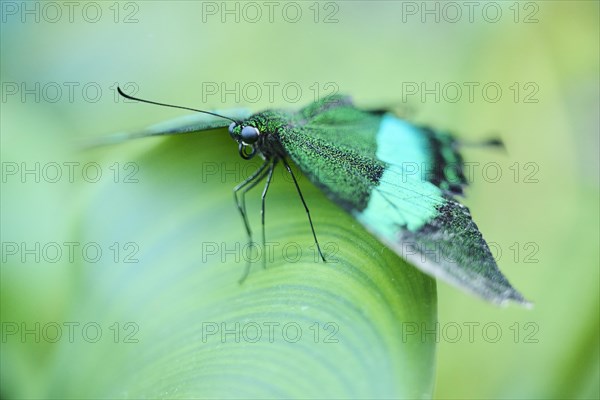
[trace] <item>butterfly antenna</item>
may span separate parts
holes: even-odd
[[[147,100],[128,95],[128,94],[124,93],[120,87],[117,88],[118,93],[123,97],[128,99],[156,105],[169,107],[181,109],[193,111],[207,114],[226,119],[230,120],[235,123],[239,122],[231,118],[208,111],[181,106],[163,103]]]

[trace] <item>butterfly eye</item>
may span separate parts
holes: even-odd
[[[238,125],[234,122],[232,122],[229,126],[228,131],[229,129],[230,136],[235,139],[234,130],[233,132],[234,128]]]
[[[258,129],[254,127],[248,126],[247,126],[242,129],[241,134],[242,141],[247,144],[251,144],[256,142],[258,140],[260,133]]]

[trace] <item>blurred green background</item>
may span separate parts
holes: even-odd
[[[582,1],[462,3],[372,1],[275,3],[271,17],[266,3],[174,1],[90,2],[2,2],[1,38],[2,268],[1,272],[2,350],[2,398],[49,397],[190,397],[207,395],[233,397],[429,397],[434,356],[431,344],[437,341],[434,398],[599,398],[599,388],[599,48],[599,2]],[[116,84],[141,97],[206,109],[298,107],[332,91],[351,94],[359,105],[395,105],[413,121],[449,130],[470,141],[499,135],[506,143],[507,153],[470,148],[463,153],[475,167],[465,201],[511,282],[536,306],[531,310],[494,307],[443,283],[437,284],[438,337],[421,330],[408,347],[399,322],[434,322],[435,302],[431,281],[401,263],[397,272],[386,267],[400,262],[302,179],[321,240],[352,244],[358,234],[358,249],[338,250],[351,267],[377,259],[376,274],[357,283],[328,264],[328,281],[319,282],[322,265],[306,262],[292,269],[255,268],[242,294],[231,296],[244,263],[225,270],[215,259],[197,261],[201,242],[243,242],[244,236],[229,190],[249,172],[228,136],[213,132],[193,138],[151,139],[82,153],[76,150],[78,141],[118,131],[131,130],[183,114],[176,110],[126,102],[116,96]],[[338,313],[342,347],[308,345],[300,351],[283,346],[240,350],[223,345],[223,361],[212,361],[212,384],[195,384],[189,357],[205,360],[199,331],[185,332],[201,316],[207,321],[265,320],[266,315],[236,314],[250,303],[259,310],[268,303],[275,319],[305,315],[306,321],[324,321]],[[126,321],[139,321],[138,343],[68,341],[23,340],[7,332],[25,321],[30,328],[37,322],[100,321],[105,336],[132,333]],[[267,235],[274,240],[294,240],[308,249],[312,241],[302,209],[283,174],[276,176],[267,211]],[[106,255],[94,264],[62,257],[56,262],[13,253],[11,244],[99,243]],[[262,365],[261,371],[287,380],[292,390],[278,392],[270,381],[248,383],[245,372],[257,366],[247,362],[250,352],[261,364],[269,350],[291,365]],[[97,161],[103,176],[94,184],[82,178],[81,166]],[[322,368],[323,381],[302,381],[302,370]],[[336,296],[307,296],[314,287],[330,287]],[[396,365],[386,351],[407,354],[408,364]],[[249,210],[259,210],[258,190],[249,196]],[[180,293],[195,293],[206,301],[200,306]],[[35,169],[39,162],[40,183],[34,173],[23,175],[23,167]],[[369,299],[358,309],[343,299]],[[53,162],[64,175],[53,184]],[[351,333],[344,333],[343,314],[352,322]],[[75,162],[73,183],[64,162]],[[406,289],[398,298],[394,292],[404,279]],[[132,250],[139,263],[123,263]],[[175,352],[166,337],[183,344]],[[410,389],[402,384],[415,379],[420,382]],[[109,320],[121,323],[111,331]],[[116,241],[120,252],[108,248]]]

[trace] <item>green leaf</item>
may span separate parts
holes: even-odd
[[[193,136],[144,140],[96,150],[90,155],[103,166],[115,166],[109,174],[120,173],[96,184],[81,183],[76,234],[82,243],[97,243],[104,253],[98,262],[78,264],[66,320],[79,322],[74,342],[62,339],[53,350],[46,381],[38,395],[56,398],[285,398],[430,398],[434,386],[435,335],[421,335],[423,329],[434,329],[436,320],[436,282],[409,265],[369,235],[353,219],[329,201],[304,178],[299,179],[328,262],[318,261],[305,211],[289,178],[279,167],[266,200],[266,234],[272,253],[265,270],[257,260],[244,284],[237,283],[245,268],[246,236],[230,189],[252,171],[254,163],[239,159],[236,146],[222,130]],[[260,243],[260,186],[248,193],[248,210],[256,241]]]

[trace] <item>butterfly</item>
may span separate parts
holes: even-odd
[[[337,95],[327,96],[297,111],[269,110],[253,114],[249,110],[233,109],[223,115],[207,111],[146,100],[127,95],[119,88],[122,97],[147,103],[196,111],[200,113],[156,125],[140,132],[105,138],[103,144],[129,139],[152,136],[187,134],[214,129],[227,129],[232,139],[237,143],[239,155],[246,160],[259,156],[263,161],[256,171],[234,188],[234,197],[250,242],[251,232],[245,205],[245,193],[259,183],[265,181],[262,197],[262,231],[264,243],[264,201],[277,165],[282,165],[291,176],[305,209],[319,255],[326,262],[320,248],[308,206],[289,162],[294,163],[308,179],[324,192],[331,200],[350,214],[385,245],[422,271],[491,302],[501,304],[512,301],[526,306],[530,304],[509,282],[498,268],[490,249],[472,218],[469,209],[456,200],[468,183],[463,171],[463,161],[458,140],[448,134],[407,122],[388,110],[366,110],[356,107],[349,96]],[[498,140],[489,142],[498,146]],[[242,279],[248,275],[248,267]]]

